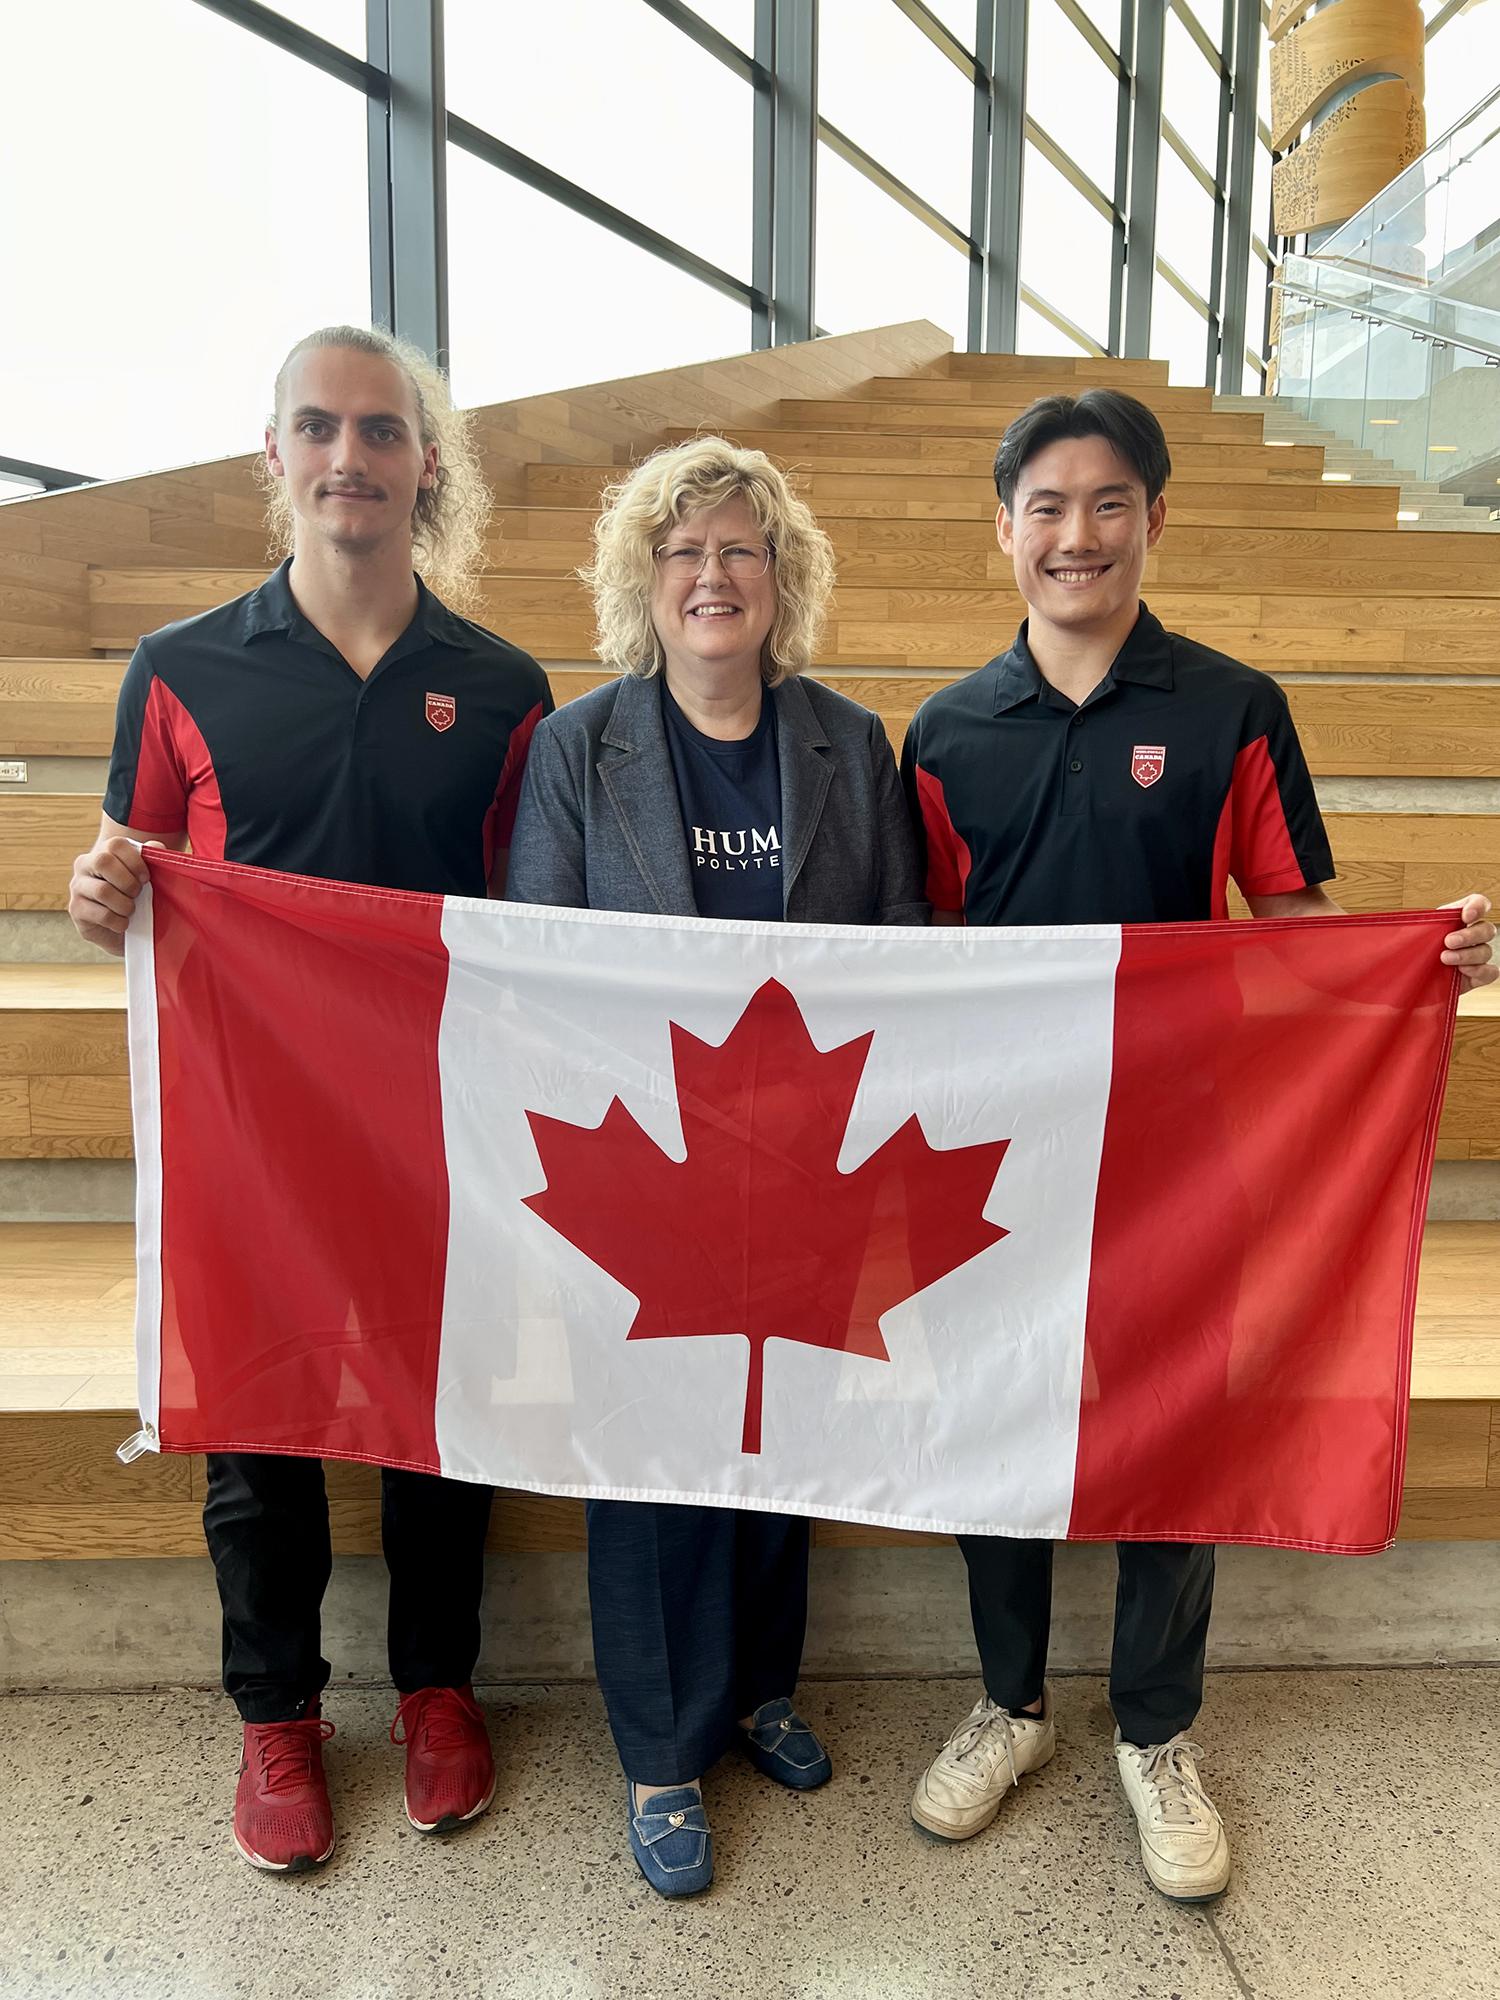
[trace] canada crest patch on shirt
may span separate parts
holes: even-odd
[[[452,727],[456,719],[456,702],[453,696],[428,692],[425,698],[425,715],[430,725],[441,734]]]
[[[1136,745],[1132,751],[1131,773],[1137,784],[1144,788],[1148,788],[1156,783],[1163,775],[1165,756],[1165,746],[1152,746]]]

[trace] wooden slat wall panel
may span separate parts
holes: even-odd
[[[90,646],[88,615],[87,571],[83,561],[64,559],[44,552],[41,535],[34,525],[22,518],[28,503],[16,501],[0,508],[0,654],[67,656],[84,651]]]

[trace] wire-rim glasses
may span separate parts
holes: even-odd
[[[740,581],[757,579],[766,574],[775,552],[770,545],[755,543],[735,543],[723,546],[716,551],[699,544],[664,544],[653,549],[654,562],[664,576],[685,580],[695,580],[703,571],[711,555],[716,555],[721,566],[730,577]]]

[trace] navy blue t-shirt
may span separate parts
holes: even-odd
[[[689,855],[697,910],[700,916],[778,922],[784,914],[781,838],[781,793],[774,702],[766,697],[755,730],[745,739],[725,742],[702,734],[684,716],[662,680],[662,709]]]

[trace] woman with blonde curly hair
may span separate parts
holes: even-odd
[[[834,581],[832,549],[811,513],[767,456],[709,436],[655,453],[606,494],[585,579],[594,594],[601,658],[621,676],[544,720],[534,735],[515,831],[507,894],[522,902],[720,919],[909,924],[927,921],[913,839],[889,744],[879,717],[806,677]],[[765,1776],[798,1790],[824,1783],[830,1759],[793,1705],[806,1621],[809,1523],[775,1514],[674,1504],[598,1501],[589,1503],[589,1574],[597,1673],[627,1780],[629,1843],[646,1881],[667,1897],[697,1893],[712,1880],[712,1844],[698,1781],[736,1740]]]

